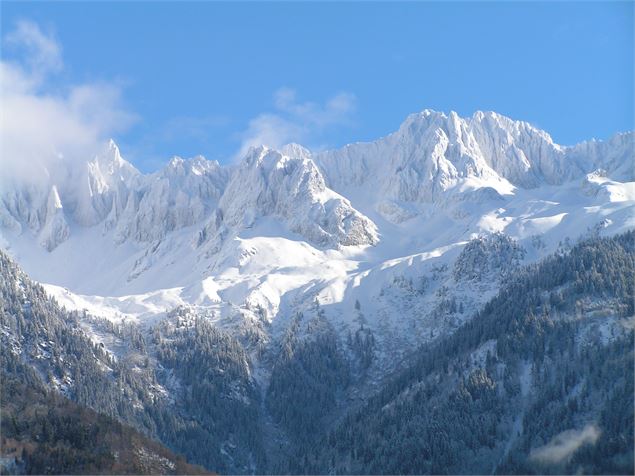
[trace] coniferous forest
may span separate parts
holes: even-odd
[[[364,400],[348,399],[373,361],[374,337],[361,323],[358,331],[341,340],[319,306],[312,320],[298,314],[275,349],[263,347],[258,329],[246,329],[243,335],[232,335],[210,324],[206,316],[187,308],[177,308],[154,326],[116,325],[83,313],[66,311],[48,297],[41,286],[31,281],[3,252],[0,256],[0,303],[2,394],[2,470],[6,473],[44,474],[99,473],[186,473],[215,472],[321,474],[574,474],[633,474],[634,333],[635,231],[609,238],[592,237],[529,266],[506,266],[499,293],[454,332],[422,346]],[[456,263],[473,271],[490,264],[481,242],[474,242]],[[86,335],[86,321],[127,349],[116,357]],[[256,351],[273,366],[265,388],[255,378],[250,356]],[[497,236],[496,259],[516,260],[520,251]],[[352,313],[362,314],[364,303],[357,303]],[[298,338],[301,325],[308,333]]]

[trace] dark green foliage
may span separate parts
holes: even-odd
[[[371,329],[362,325],[356,330],[354,334],[348,333],[347,343],[353,352],[359,364],[359,369],[360,377],[364,375],[366,370],[369,368],[373,361],[375,356],[375,338]]]
[[[588,473],[633,474],[633,330],[622,325],[624,318],[633,315],[633,288],[635,264],[634,232],[608,239],[593,239],[573,247],[569,253],[552,257],[509,276],[503,289],[477,316],[451,336],[422,351],[412,366],[397,376],[361,409],[351,414],[323,440],[324,448],[309,455],[305,472],[409,474],[449,473]],[[531,452],[571,430],[581,430],[586,424],[600,429],[596,444],[587,443],[560,461],[538,461]],[[613,337],[605,343],[597,336],[600,325],[610,328]],[[477,349],[487,353],[481,364],[474,361]]]
[[[132,424],[195,461],[222,472],[359,473],[535,473],[633,473],[633,329],[624,324],[634,315],[635,232],[612,238],[588,240],[533,265],[513,270],[524,251],[500,234],[467,245],[454,270],[458,279],[504,278],[499,294],[456,332],[418,351],[405,370],[394,376],[361,407],[354,408],[344,397],[354,395],[358,379],[374,361],[375,337],[364,321],[362,302],[351,308],[359,327],[342,342],[317,305],[314,318],[295,317],[278,348],[259,351],[265,360],[272,359],[272,374],[263,399],[252,378],[247,354],[241,343],[187,309],[177,309],[146,334],[134,327],[92,322],[93,327],[112,335],[128,347],[117,361],[83,334],[79,325],[91,317],[63,311],[0,253],[0,363],[5,376],[35,389],[43,383],[56,386],[75,401]],[[43,460],[67,471],[70,453],[92,468],[112,464],[107,452],[92,446],[86,456],[66,451],[79,445],[74,435],[63,433],[67,420],[50,418],[56,430]],[[558,439],[591,427],[595,435],[558,460],[539,459],[537,453]],[[455,311],[460,304],[440,293],[439,309]],[[51,435],[48,423],[35,425],[37,435]],[[267,410],[276,425],[264,427]],[[264,455],[280,442],[280,448],[267,460]],[[154,389],[166,388],[174,401]],[[78,436],[93,431],[79,425]],[[268,431],[277,441],[264,441]],[[2,422],[16,428],[11,418]]]
[[[60,308],[55,301],[49,299],[42,287],[31,282],[4,254],[0,253],[0,325],[4,331],[1,336],[3,349],[0,359],[3,368],[11,374],[15,369],[15,360],[30,362],[34,370],[48,382],[73,382],[67,388],[68,395],[79,403],[98,409],[102,412],[128,421],[137,419],[140,415],[129,405],[129,398],[142,394],[143,384],[131,375],[130,369],[113,359],[104,349],[90,341],[79,328],[80,315],[76,312],[68,312]]]
[[[61,390],[74,401],[129,424],[186,456],[191,461],[216,471],[249,472],[252,465],[264,465],[264,456],[259,441],[258,393],[248,382],[247,359],[239,344],[202,321],[194,323],[193,327],[174,328],[168,324],[158,327],[153,334],[159,336],[158,342],[150,342],[133,326],[119,326],[62,309],[47,296],[43,288],[29,280],[6,255],[0,252],[0,367],[7,375],[31,384],[45,383]],[[80,322],[91,321],[100,332],[106,332],[121,340],[126,349],[121,358],[115,359],[99,345],[92,342],[81,329]],[[176,384],[182,391],[179,399],[172,401],[156,390],[161,384],[168,385],[171,376],[176,376]],[[226,451],[232,458],[221,456],[219,448],[228,443]],[[170,318],[178,320],[178,309]]]
[[[315,328],[308,339],[297,339],[296,332],[302,318],[300,314],[291,326],[283,342],[277,359],[274,365],[267,394],[267,404],[273,416],[284,425],[299,443],[311,440],[324,428],[325,418],[336,408],[338,395],[349,383],[349,365],[340,350],[337,337],[326,321],[319,317],[309,324]]]
[[[519,266],[520,261],[524,258],[526,251],[518,243],[508,236],[502,233],[496,233],[471,240],[462,250],[454,265],[453,273],[455,280],[477,280],[494,273],[498,276],[504,276]]]
[[[48,392],[39,384],[32,382],[28,385],[4,374],[2,380],[1,408],[2,412],[0,454],[15,458],[14,470],[31,474],[204,474],[202,468],[189,465],[180,457],[131,428],[111,418],[74,403],[58,394]]]
[[[236,447],[233,456],[247,462],[251,454],[257,467],[263,468],[265,463],[262,447],[259,409],[260,395],[250,380],[247,356],[242,347],[235,339],[216,329],[207,321],[196,317],[187,325],[175,328],[167,323],[159,327],[157,356],[163,367],[177,377],[182,387],[177,395],[179,407],[201,427],[206,429],[207,433],[199,435],[209,444],[194,443],[186,436],[191,429],[177,430],[174,439],[175,445],[192,460],[208,462],[220,471],[235,471],[239,468],[226,467],[220,450],[223,443],[228,442]],[[171,317],[188,311],[176,309]]]
[[[501,474],[512,473],[539,474],[547,473],[564,474],[582,473],[587,474],[633,474],[633,422],[635,411],[633,400],[633,342],[631,333],[627,338],[622,338],[606,346],[591,345],[574,354],[575,360],[554,361],[560,368],[545,366],[535,371],[539,391],[535,399],[528,404],[523,419],[523,433],[518,439],[505,461],[498,470]],[[558,463],[541,463],[527,457],[528,450],[540,446],[540,442],[547,442],[557,435],[573,428],[579,429],[586,424],[591,424],[601,432],[596,444],[590,444],[582,447],[570,457]]]
[[[375,350],[376,346],[375,337],[371,329],[366,326],[366,319],[362,311],[360,302],[356,299],[354,307],[355,311],[355,320],[359,326],[352,334],[349,329],[346,341],[347,345],[353,356],[352,367],[352,374],[356,376],[356,380],[363,380],[366,376],[368,368],[371,366],[375,357]]]

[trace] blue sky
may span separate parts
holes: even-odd
[[[56,99],[60,110],[81,110],[78,121],[91,123],[90,136],[112,135],[121,147],[123,155],[143,170],[154,170],[174,154],[188,157],[198,154],[225,162],[235,159],[246,146],[261,141],[276,143],[296,141],[314,148],[332,147],[355,141],[371,140],[394,131],[409,113],[428,108],[468,115],[477,110],[493,110],[517,119],[524,119],[548,131],[557,143],[570,144],[593,137],[606,138],[618,131],[633,130],[633,3],[520,2],[370,3],[100,3],[2,2],[2,60],[22,69],[24,75],[37,80],[27,94]],[[83,98],[82,107],[76,107],[77,95]],[[43,61],[42,44],[50,56]]]

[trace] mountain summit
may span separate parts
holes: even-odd
[[[447,114],[428,110],[409,116],[396,132],[374,142],[350,144],[340,149],[319,154],[316,159],[324,170],[334,188],[342,193],[348,187],[370,187],[378,199],[420,203],[440,201],[452,190],[476,189],[488,186],[503,194],[509,194],[516,188],[530,189],[545,185],[559,185],[578,178],[599,168],[618,175],[614,178],[632,182],[634,171],[623,168],[633,156],[633,133],[617,135],[607,142],[588,141],[571,148],[555,144],[549,134],[525,122],[513,120],[494,112],[477,112],[470,118],[461,118],[454,112]]]
[[[513,120],[493,112],[477,112],[469,118],[428,110],[408,116],[396,132],[372,142],[351,144],[335,150],[314,153],[295,143],[276,150],[264,146],[251,149],[238,164],[226,166],[198,157],[191,159],[173,158],[162,170],[144,175],[123,159],[113,140],[86,162],[61,163],[53,170],[33,171],[42,180],[5,187],[0,193],[0,241],[35,278],[88,294],[113,295],[150,292],[184,286],[183,302],[215,301],[256,302],[275,314],[290,291],[312,286],[311,297],[323,287],[327,300],[338,300],[354,273],[384,274],[385,260],[402,260],[421,253],[437,254],[483,234],[502,232],[521,242],[545,244],[534,251],[535,258],[556,249],[559,243],[598,228],[612,234],[633,226],[633,133],[618,134],[607,141],[591,141],[572,146],[555,145],[549,134],[525,122]],[[280,281],[270,273],[281,268],[294,275],[294,282]],[[325,275],[318,287],[312,276]],[[235,269],[235,278],[220,278]]]
[[[320,246],[334,247],[377,243],[377,227],[363,214],[376,212],[390,221],[400,221],[421,213],[421,205],[457,200],[452,196],[486,190],[486,196],[512,195],[516,189],[533,189],[547,185],[561,185],[598,170],[618,181],[633,181],[633,133],[619,134],[605,142],[591,141],[568,147],[555,144],[547,133],[525,122],[513,120],[494,112],[476,112],[472,117],[461,118],[454,111],[447,114],[427,109],[407,117],[397,131],[374,142],[350,144],[340,149],[313,154],[298,144],[291,144],[278,151],[266,148],[252,149],[237,167],[224,167],[200,157],[188,160],[174,158],[160,171],[145,176],[123,159],[117,146],[112,140],[80,169],[42,173],[49,178],[41,185],[23,184],[1,192],[0,217],[3,229],[38,236],[40,244],[51,251],[68,238],[76,225],[83,228],[95,226],[114,231],[113,240],[119,243],[129,240],[139,243],[148,243],[176,230],[195,225],[203,227],[221,220],[226,229],[247,226],[259,216],[273,216],[283,221],[289,230]],[[349,201],[359,202],[359,212]]]
[[[61,331],[8,323],[1,334],[18,356],[22,348],[38,368],[50,361],[50,387],[64,392],[71,388],[98,408],[114,409],[201,463],[231,472],[253,473],[265,466],[264,456],[283,462],[290,445],[304,455],[306,447],[325,447],[320,459],[339,462],[338,471],[367,468],[364,434],[381,435],[383,417],[397,430],[417,418],[435,425],[466,421],[462,404],[447,406],[448,398],[474,406],[468,414],[480,416],[453,437],[463,446],[438,454],[472,455],[477,447],[484,468],[524,468],[512,455],[525,455],[529,442],[521,431],[529,415],[524,403],[560,394],[559,407],[578,412],[568,395],[581,397],[587,387],[567,365],[583,361],[571,346],[592,342],[599,356],[611,345],[624,346],[630,288],[623,286],[631,273],[635,208],[633,133],[618,134],[608,140],[560,147],[546,132],[492,112],[478,112],[469,118],[427,110],[409,116],[396,132],[372,142],[351,144],[336,150],[312,152],[299,145],[251,148],[239,163],[227,166],[201,158],[174,158],[156,173],[142,174],[122,158],[113,141],[86,162],[62,163],[54,170],[33,170],[41,180],[7,186],[0,191],[0,242],[2,263],[16,262],[43,287],[28,282],[24,273],[4,286],[15,315],[42,319]],[[414,374],[372,403],[387,378],[422,348],[444,350],[421,379]],[[338,436],[319,445],[306,437],[325,433],[344,414],[358,408],[369,400],[369,413],[345,421]],[[555,369],[554,392],[535,394],[536,368]],[[399,434],[399,446],[388,446],[398,465],[412,438]],[[355,434],[354,452],[339,461],[337,444]],[[462,471],[463,466],[426,466],[424,461],[415,472]],[[580,400],[580,407],[609,398],[602,388]],[[30,341],[15,332],[27,329],[44,334]],[[425,439],[441,448],[444,431]],[[64,335],[85,335],[80,346]],[[70,357],[78,348],[85,349],[81,361]],[[412,435],[432,427],[417,423]],[[544,413],[540,422],[560,420]],[[535,361],[526,361],[526,351],[534,352]],[[383,466],[404,473],[405,466]],[[564,341],[569,355],[557,350]],[[623,347],[615,347],[625,363]]]

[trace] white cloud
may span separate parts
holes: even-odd
[[[3,181],[32,179],[41,171],[54,169],[60,161],[86,160],[114,133],[129,127],[134,120],[134,116],[125,110],[122,104],[121,89],[117,84],[105,82],[75,85],[53,93],[47,85],[63,67],[60,44],[50,35],[46,35],[35,23],[21,21],[3,40],[8,49],[16,53],[18,59],[11,61],[3,59],[0,63],[0,98],[2,113],[0,117],[0,177]]]
[[[17,22],[15,29],[6,35],[5,42],[8,46],[21,51],[25,60],[32,71],[42,74],[52,71],[60,71],[63,65],[61,47],[52,35],[47,36],[41,30],[38,25],[29,21],[24,20]]]
[[[599,429],[593,425],[587,425],[581,430],[567,430],[557,435],[547,444],[541,447],[533,449],[530,453],[529,459],[539,463],[548,464],[559,464],[567,461],[582,445],[589,444],[595,444],[601,433]]]
[[[322,104],[309,101],[305,102],[298,101],[296,91],[289,88],[281,88],[275,92],[274,97],[275,112],[261,114],[250,120],[247,128],[241,135],[241,145],[237,156],[242,157],[251,146],[265,145],[273,147],[279,147],[290,142],[296,142],[311,146],[314,141],[319,140],[328,129],[337,126],[352,125],[352,116],[355,110],[356,100],[354,94],[343,92],[335,95]]]

